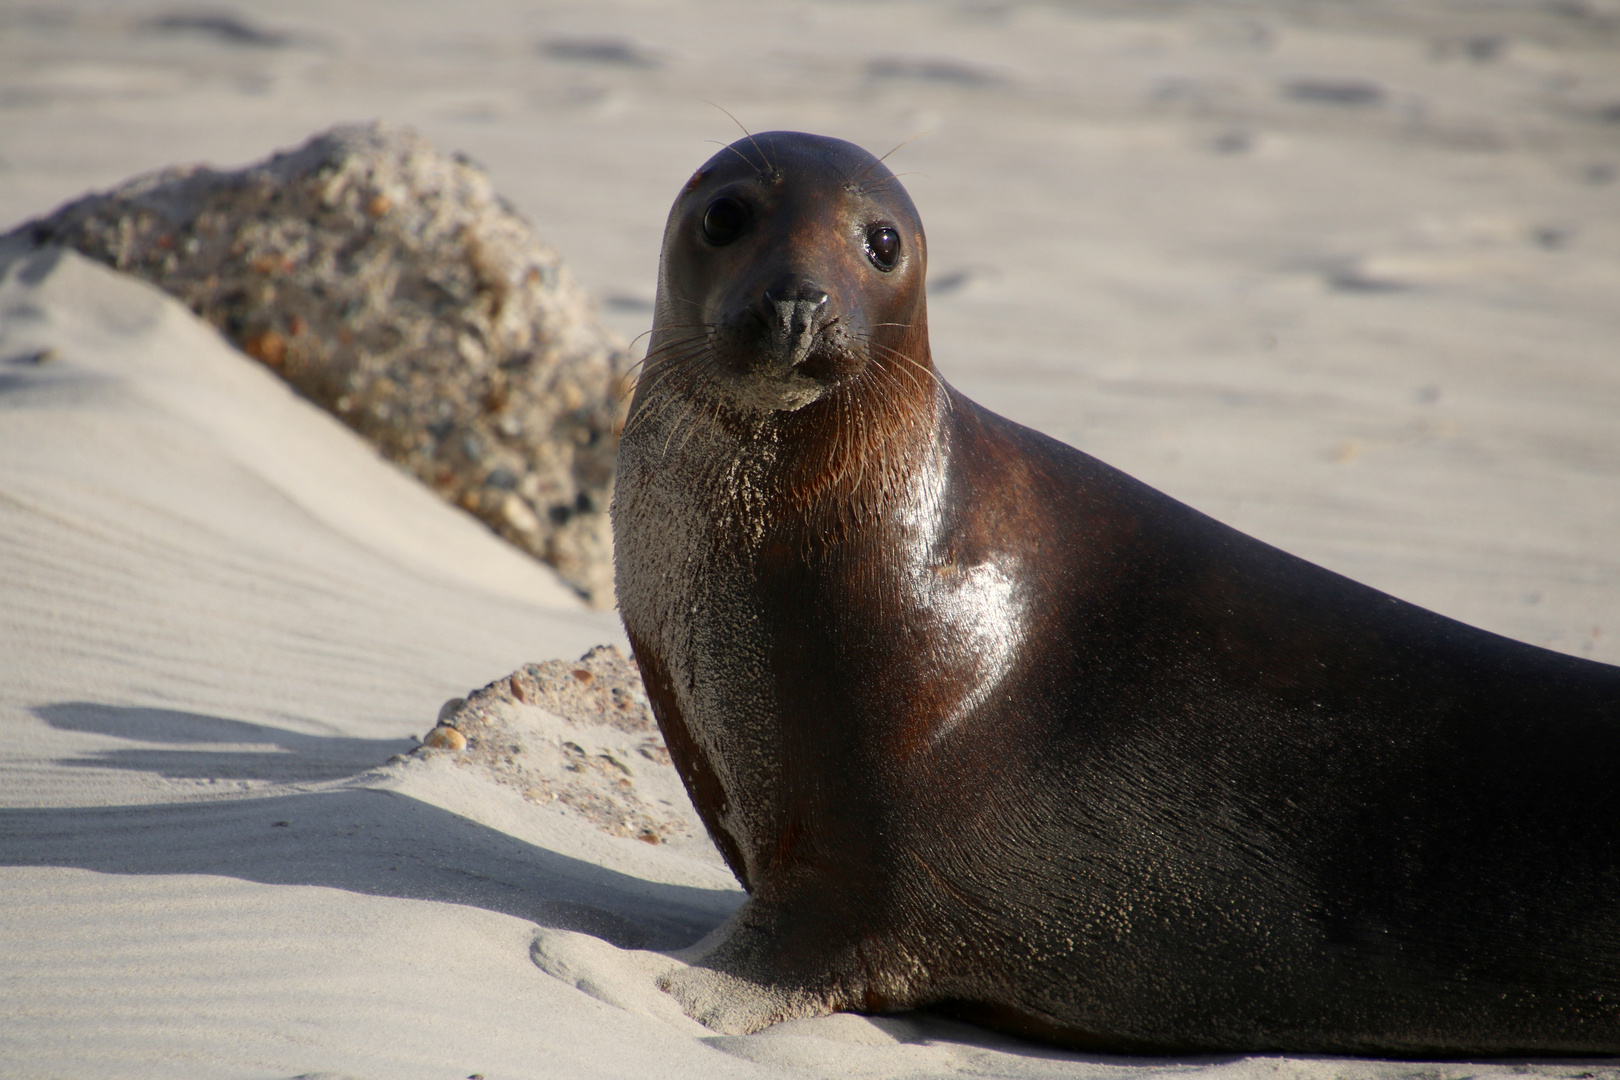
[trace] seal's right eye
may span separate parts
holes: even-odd
[[[872,263],[880,270],[886,273],[894,269],[900,256],[901,242],[898,232],[893,227],[883,226],[875,226],[868,233],[866,243],[867,254]]]
[[[713,245],[722,246],[732,243],[744,233],[750,223],[751,216],[747,207],[736,199],[724,196],[710,203],[703,217],[702,228],[705,239]]]

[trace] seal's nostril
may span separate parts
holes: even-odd
[[[820,307],[828,303],[830,298],[828,293],[812,283],[804,282],[795,285],[780,285],[769,288],[764,292],[764,298],[769,305],[790,304],[808,304],[812,307]]]

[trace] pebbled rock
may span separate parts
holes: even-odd
[[[374,124],[336,127],[298,147],[236,172],[181,166],[138,178],[111,192],[87,196],[8,234],[37,246],[64,245],[150,281],[182,300],[236,344],[436,490],[512,543],[541,559],[598,607],[612,604],[611,538],[606,514],[628,377],[624,345],[598,324],[586,295],[529,224],[495,193],[483,171],[462,156],[446,156],[409,131]]]

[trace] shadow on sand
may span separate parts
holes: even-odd
[[[211,874],[268,884],[325,886],[363,894],[473,905],[551,927],[586,932],[620,947],[674,948],[691,943],[727,917],[742,900],[738,892],[655,883],[551,851],[398,792],[356,789],[151,805],[0,810],[0,865],[73,867],[111,874]],[[112,749],[62,763],[149,772],[176,778],[258,779],[285,782],[329,781],[359,775],[412,745],[409,741],[320,737],[194,713],[71,702],[40,707],[34,712],[54,727],[151,743],[185,744],[186,749]]]

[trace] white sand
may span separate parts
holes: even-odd
[[[945,375],[987,405],[1053,433],[1266,540],[1419,603],[1507,635],[1616,663],[1620,649],[1620,123],[1620,7],[1613,3],[1395,3],[1186,5],[873,3],[293,3],[243,5],[254,25],[293,35],[279,48],[141,28],[169,3],[0,3],[0,227],[145,169],[193,159],[238,165],[340,120],[381,116],[472,154],[561,251],[627,337],[644,330],[664,213],[682,179],[734,131],[713,100],[753,127],[822,130],[880,149],[928,130],[893,158],[930,228],[934,352]],[[1509,1066],[1249,1058],[1170,1062],[1090,1058],[1012,1042],[936,1019],[835,1017],[739,1038],[715,1037],[673,1013],[650,984],[660,957],[607,943],[676,945],[721,920],[738,896],[713,854],[621,841],[441,761],[375,771],[431,724],[439,704],[520,665],[622,639],[612,617],[582,610],[548,574],[440,504],[164,299],[102,269],[72,258],[8,271],[0,312],[0,1075],[86,1077],[743,1076],[1486,1076]],[[641,48],[646,66],[550,58],[540,42],[610,37]],[[1304,79],[1374,82],[1385,96],[1361,106],[1289,97],[1284,85]],[[1570,1076],[1605,1068],[1551,1063],[1534,1072]]]

